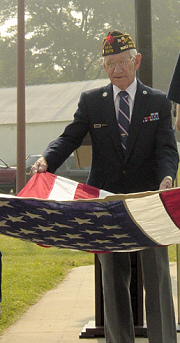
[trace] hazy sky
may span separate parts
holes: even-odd
[[[7,21],[6,22],[3,26],[0,26],[0,32],[1,36],[5,36],[6,34],[6,32],[7,28],[13,25],[16,25],[17,23],[17,18],[13,18]]]

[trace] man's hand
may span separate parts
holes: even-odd
[[[172,178],[170,176],[166,176],[161,182],[160,185],[159,190],[162,190],[172,188]]]
[[[30,173],[30,177],[31,177],[36,173],[41,173],[45,172],[48,168],[48,165],[45,158],[43,156],[39,158],[34,164],[31,169]]]

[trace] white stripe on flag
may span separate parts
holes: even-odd
[[[176,238],[179,242],[179,237],[180,231],[174,223],[166,211],[162,202],[159,196],[159,193],[153,195],[145,197],[133,199],[127,199],[125,200],[130,216],[134,219],[136,223],[140,228],[143,231],[159,244],[164,245],[168,245],[176,243]],[[147,212],[149,220],[145,214]]]
[[[58,201],[70,201],[74,199],[74,197],[78,183],[78,182],[62,177],[56,177],[51,193],[49,195],[48,199]]]
[[[54,181],[54,184],[50,193],[48,197],[49,200],[62,201],[69,201],[74,200],[75,196],[79,183],[73,180],[72,180],[62,177],[57,176]],[[113,193],[103,190],[98,190],[98,197],[96,198],[104,198],[109,195],[112,195]]]
[[[113,193],[100,189],[99,196],[99,198],[105,198],[107,196],[113,195]]]

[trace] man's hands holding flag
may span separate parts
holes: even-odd
[[[45,158],[43,156],[39,158],[34,164],[31,169],[30,174],[31,178],[35,173],[42,173],[46,171],[47,171],[48,167],[48,165]]]

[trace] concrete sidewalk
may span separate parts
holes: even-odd
[[[37,304],[33,306],[22,316],[20,320],[9,328],[0,338],[0,343],[84,343],[105,343],[105,338],[88,338],[80,339],[79,335],[83,328],[89,321],[93,321],[95,312],[94,305],[94,266],[86,266],[82,267],[74,268],[68,275],[64,281],[55,289],[48,292]],[[171,273],[175,305],[176,315],[177,317],[177,282],[176,263],[171,263]],[[148,339],[144,338],[136,338],[136,343],[148,343]],[[180,343],[180,333],[178,333],[178,343]]]

